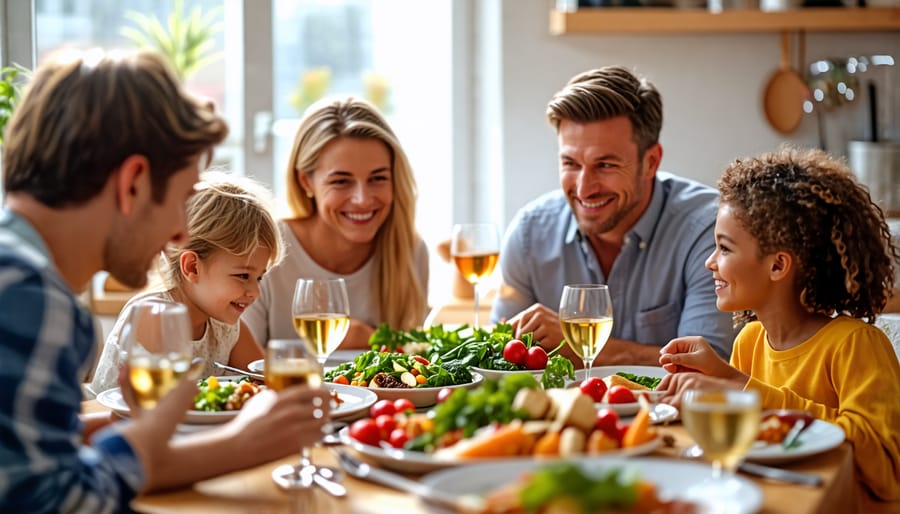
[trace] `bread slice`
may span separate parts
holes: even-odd
[[[637,390],[641,391],[650,389],[642,385],[632,381],[622,376],[615,374],[603,378],[603,380],[606,384],[608,388],[610,388],[615,385],[621,385],[631,390]]]

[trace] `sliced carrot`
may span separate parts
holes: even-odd
[[[503,425],[492,431],[458,443],[454,453],[461,457],[467,458],[480,457],[495,457],[521,455],[525,448],[531,445],[532,436],[523,431],[521,423],[514,423],[507,425]]]
[[[534,455],[553,456],[559,455],[559,445],[561,434],[558,432],[552,431],[546,433],[537,440],[532,451]]]
[[[628,448],[638,446],[652,440],[656,435],[656,431],[650,426],[650,413],[647,409],[641,408],[628,428],[622,438],[622,448]]]

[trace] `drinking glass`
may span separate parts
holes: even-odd
[[[271,340],[267,346],[264,372],[266,387],[278,391],[294,385],[307,385],[311,387],[322,387],[322,369],[315,352],[312,348],[309,340],[302,336],[300,339],[285,339]],[[310,448],[304,445],[301,449],[301,465],[296,470],[297,476],[314,473],[316,469],[310,459]],[[319,398],[314,405],[317,407],[321,406]]]
[[[134,392],[135,398],[142,408],[151,409],[155,407],[161,398],[166,395],[191,368],[192,354],[190,321],[186,307],[181,304],[163,300],[151,299],[142,301],[133,305],[123,328],[121,349],[129,368],[129,382]]]
[[[736,495],[739,487],[733,473],[757,437],[760,423],[760,400],[756,391],[750,390],[717,389],[711,390],[689,389],[683,392],[681,414],[685,428],[702,450],[707,459],[711,460],[713,468],[712,479],[691,487],[686,494],[692,498],[703,498],[715,504],[718,512],[729,512],[739,507],[741,498]]]
[[[294,328],[300,338],[309,340],[314,346],[316,355],[320,363],[324,364],[329,355],[338,347],[348,332],[350,323],[350,312],[348,295],[344,278],[329,278],[327,279],[298,279],[295,286],[292,304],[292,315]]]
[[[607,285],[589,284],[564,285],[560,301],[559,314],[560,323],[565,340],[573,351],[583,360],[585,373],[585,381],[590,375],[590,369],[596,357],[604,347],[611,333],[613,325],[613,316],[612,303]]]
[[[490,223],[478,223],[476,224],[457,224],[453,226],[451,242],[451,254],[457,268],[466,280],[473,285],[474,295],[474,327],[479,328],[479,284],[492,274],[499,261],[500,235],[498,225]]]

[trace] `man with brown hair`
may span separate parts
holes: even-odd
[[[734,332],[730,314],[717,311],[714,281],[703,263],[715,248],[714,231],[717,193],[713,188],[658,170],[663,154],[658,138],[662,124],[662,101],[656,87],[622,67],[612,66],[577,74],[549,102],[546,115],[557,133],[561,189],[544,195],[522,208],[508,227],[500,254],[503,283],[492,311],[492,321],[508,319],[518,333],[532,332],[545,348],[555,347],[563,338],[557,313],[563,285],[579,283],[608,283],[614,315],[613,333],[594,364],[638,364],[658,366],[658,350],[673,337],[702,334],[723,357],[730,355]],[[581,359],[572,358],[580,368]]]
[[[0,429],[0,512],[129,512],[129,501],[139,492],[172,487],[280,458],[315,440],[328,416],[313,403],[327,405],[326,392],[299,387],[257,396],[229,425],[172,442],[171,437],[197,390],[193,377],[184,378],[149,415],[138,411],[131,422],[112,425],[97,432],[88,446],[82,438],[110,420],[80,418],[81,383],[94,360],[95,338],[91,314],[76,298],[97,271],[104,270],[129,287],[143,287],[148,269],[167,243],[180,244],[187,238],[185,203],[216,145],[227,136],[227,124],[205,105],[186,95],[171,70],[158,55],[145,53],[114,55],[93,51],[83,54],[61,54],[37,70],[5,133],[3,183],[6,195],[0,219]]]

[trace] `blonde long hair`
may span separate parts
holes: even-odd
[[[239,257],[248,256],[261,247],[270,249],[269,269],[280,261],[283,252],[281,236],[271,208],[271,194],[260,184],[246,177],[242,177],[219,171],[209,171],[202,174],[194,195],[188,200],[187,209],[189,241],[181,248],[170,245],[165,252],[165,264],[162,274],[165,285],[170,288],[179,286],[183,280],[179,263],[181,255],[187,251],[195,252],[200,260],[205,260],[216,251],[223,251]]]
[[[358,98],[349,97],[338,99],[326,99],[313,104],[306,112],[294,140],[286,175],[287,204],[293,217],[300,219],[316,215],[316,206],[314,200],[307,197],[300,183],[298,173],[313,174],[323,149],[329,143],[338,138],[376,139],[384,143],[390,152],[392,164],[393,202],[389,215],[375,237],[376,272],[373,277],[372,290],[377,294],[383,321],[389,323],[392,328],[406,330],[420,326],[426,314],[426,284],[421,284],[416,272],[415,255],[421,239],[415,228],[415,204],[417,194],[415,180],[406,155],[390,126],[374,106]]]

